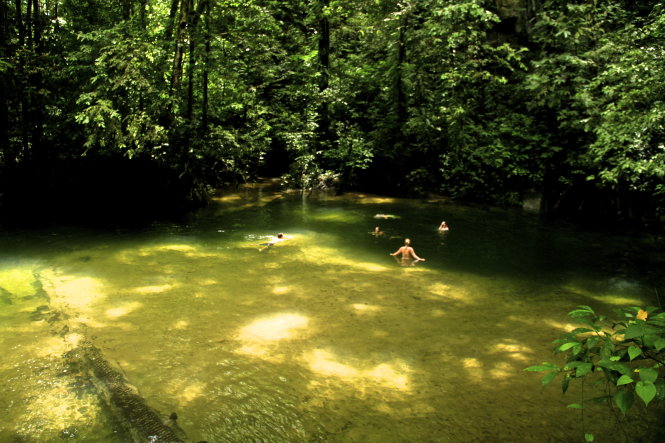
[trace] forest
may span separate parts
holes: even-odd
[[[540,199],[541,213],[660,231],[665,224],[665,5],[657,0],[113,0],[1,0],[0,9],[0,212],[4,216],[45,217],[49,214],[101,214],[182,209],[205,203],[215,187],[253,181],[259,176],[280,177],[285,188],[355,190],[403,196],[443,195],[462,201],[517,207],[529,198]]]

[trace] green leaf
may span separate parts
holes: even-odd
[[[565,351],[576,346],[580,344],[579,342],[569,342],[565,343],[558,348],[559,351]]]
[[[569,408],[576,409],[584,409],[584,406],[577,403],[573,403],[566,406]]]
[[[553,380],[558,374],[558,372],[551,372],[547,374],[542,378],[541,383],[543,388],[550,384]]]
[[[540,365],[536,365],[525,368],[524,371],[545,371],[558,370],[558,366],[555,365],[547,362],[544,362]]]
[[[599,337],[592,337],[588,339],[587,338],[586,345],[588,349],[593,349],[596,345],[600,339]]]
[[[649,403],[656,395],[657,390],[653,382],[649,381],[640,381],[636,383],[635,390],[638,396],[644,401],[645,405],[648,405]]]
[[[640,337],[644,334],[645,330],[644,329],[644,322],[640,322],[636,323],[633,323],[629,324],[626,330],[625,335],[625,339],[630,339]]]
[[[624,415],[625,415],[628,410],[634,402],[634,397],[631,391],[624,390],[618,390],[615,394],[613,398],[615,403]]]
[[[634,381],[630,376],[626,375],[622,375],[617,381],[616,385],[619,386],[627,384],[634,382]]]
[[[639,371],[640,379],[645,382],[649,382],[653,383],[658,377],[658,372],[655,370],[651,368],[640,368]]]
[[[609,340],[605,340],[601,347],[600,352],[601,357],[604,359],[609,359],[612,355],[613,350],[614,352],[614,345],[611,340],[607,339]]]
[[[630,373],[630,369],[624,364],[606,360],[601,360],[596,363],[597,366],[609,369],[618,372],[622,374],[626,374]]]
[[[642,354],[642,350],[640,348],[633,346],[632,346],[628,348],[628,354],[631,361],[638,356]]]
[[[657,339],[656,339],[654,343],[654,348],[658,351],[659,351],[664,348],[665,348],[665,337],[661,337]]]
[[[593,365],[593,363],[582,363],[576,367],[576,377],[581,377],[592,371]]]
[[[593,442],[594,440],[594,435],[589,433],[585,433],[585,441],[588,442]]]
[[[650,329],[645,328],[645,334],[642,339],[643,343],[644,346],[648,348],[655,348],[655,344],[656,342],[660,337],[657,335],[653,334],[653,328],[648,328]]]
[[[654,384],[655,385],[657,390],[656,399],[658,401],[665,401],[665,380],[661,378],[655,381]]]
[[[594,314],[594,312],[592,308],[588,306],[584,305],[580,305],[574,310],[569,312],[568,315],[574,318],[583,317]]]
[[[562,380],[562,392],[565,394],[567,392],[571,378],[570,375],[566,374],[565,374]]]

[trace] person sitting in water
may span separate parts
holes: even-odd
[[[377,226],[373,232],[371,232],[371,234],[378,237],[379,236],[385,235],[385,233],[379,229],[381,228]]]
[[[441,232],[445,231],[449,231],[449,228],[445,221],[442,221],[439,227],[438,226],[438,231]]]
[[[396,252],[389,254],[394,257],[401,254],[402,264],[403,266],[407,265],[412,264],[419,261],[425,261],[425,259],[419,257],[411,246],[411,242],[409,238],[404,239],[404,246],[400,247]]]
[[[284,240],[292,238],[291,236],[286,236],[282,233],[278,233],[277,236],[273,237],[270,241],[263,243],[259,245],[264,247],[258,250],[262,251],[272,246],[277,243],[284,241]]]

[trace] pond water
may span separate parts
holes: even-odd
[[[528,213],[459,205],[441,200],[404,200],[356,194],[333,197],[282,193],[263,183],[220,194],[213,204],[179,222],[160,222],[139,228],[87,229],[70,227],[0,232],[0,431],[0,442],[60,441],[121,442],[131,438],[86,375],[85,367],[68,353],[83,341],[91,342],[111,365],[119,370],[149,407],[167,416],[173,412],[188,441],[229,442],[351,442],[582,441],[586,431],[605,441],[623,441],[625,431],[648,442],[662,410],[626,419],[621,428],[602,404],[582,412],[565,407],[580,400],[580,387],[573,385],[564,397],[557,384],[541,391],[539,374],[522,371],[524,367],[558,359],[552,355],[552,340],[575,326],[565,313],[581,303],[609,314],[614,307],[658,304],[654,283],[659,277],[652,258],[662,259],[647,240],[591,232],[570,226],[544,222]],[[406,236],[424,261],[405,268],[388,254],[400,248]],[[279,231],[293,237],[260,252],[261,245]],[[452,229],[441,236],[435,229],[444,218]],[[370,234],[378,224],[386,234],[376,237]],[[397,215],[389,219],[374,219],[376,213]]]

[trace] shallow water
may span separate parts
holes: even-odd
[[[266,186],[249,186],[235,193],[222,193],[212,206],[176,223],[157,223],[138,229],[102,229],[60,228],[0,233],[0,380],[0,441],[124,441],[128,438],[82,374],[64,355],[84,336],[100,348],[106,359],[121,369],[150,407],[165,414],[177,411],[179,424],[190,441],[228,442],[261,441],[280,442],[325,441],[356,442],[581,441],[588,431],[607,441],[623,441],[623,435],[603,405],[582,414],[565,406],[580,400],[578,386],[563,397],[557,385],[541,391],[539,375],[522,371],[527,366],[553,360],[551,341],[574,326],[565,313],[583,303],[608,314],[614,306],[657,304],[648,240],[582,231],[573,227],[544,223],[528,213],[456,205],[443,201],[402,200],[355,194],[333,197],[278,193]],[[389,254],[401,246],[404,237],[411,237],[416,252],[427,261],[403,268]],[[260,252],[260,244],[279,231],[294,237]],[[650,422],[629,418],[624,428],[639,436]],[[440,236],[435,229],[444,218],[452,230]],[[377,224],[387,233],[379,238],[369,234]],[[374,220],[377,213],[398,215],[396,219]],[[47,311],[63,313],[59,319],[40,314]]]

